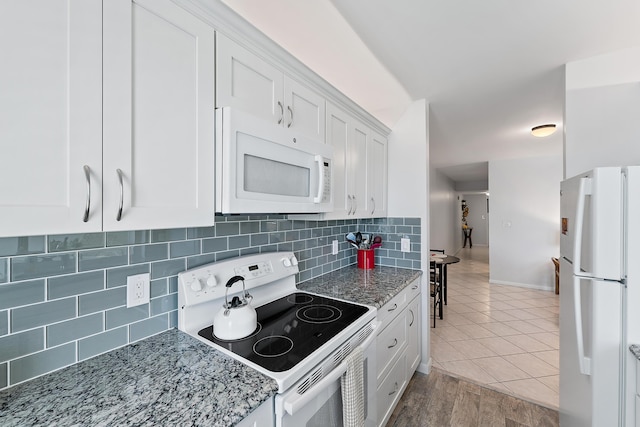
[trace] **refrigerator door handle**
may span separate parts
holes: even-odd
[[[580,371],[583,375],[591,375],[590,369],[591,363],[591,358],[585,357],[584,346],[584,342],[582,322],[581,291],[580,280],[585,280],[584,278],[573,276],[574,296],[574,319],[576,327],[577,350],[578,356],[578,360]]]
[[[581,265],[582,243],[582,238],[584,226],[584,218],[585,202],[586,196],[591,194],[591,178],[581,178],[579,183],[578,196],[576,207],[574,236],[573,243],[573,252],[572,256],[573,262],[573,275],[589,276],[589,272],[581,272]]]

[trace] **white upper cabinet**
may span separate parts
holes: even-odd
[[[322,218],[327,219],[340,219],[382,217],[387,215],[387,139],[381,135],[373,131],[358,119],[327,101],[327,144],[332,144],[334,153],[333,164],[332,194],[334,202],[334,212],[324,214]]]
[[[387,147],[388,145],[387,138],[371,130],[371,137],[368,152],[367,170],[368,180],[368,215],[372,217],[385,217],[387,214],[387,196],[388,158]]]
[[[347,176],[347,186],[348,192],[351,196],[351,215],[357,218],[367,217],[369,209],[368,207],[367,178],[368,171],[367,164],[367,153],[370,143],[370,131],[364,124],[352,118],[351,131],[349,145],[348,165]]]
[[[104,5],[104,230],[126,230],[140,228],[159,228],[213,225],[214,205],[214,51],[215,37],[213,28],[168,0],[108,0]]]
[[[217,81],[216,96],[216,107],[234,107],[270,121],[281,126],[285,126],[300,132],[300,135],[324,142],[325,138],[325,100],[321,95],[286,75],[280,70],[222,34],[217,33],[217,42],[216,77]]]
[[[0,70],[0,144],[2,153],[0,163],[0,236],[33,234],[100,231],[101,227],[101,131],[101,70],[102,4],[100,0],[69,1],[57,0],[3,0],[0,4],[0,51],[3,55]]]

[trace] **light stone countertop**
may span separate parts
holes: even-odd
[[[639,361],[640,359],[640,345],[631,345],[629,348],[632,353]]]
[[[56,425],[93,426],[121,425],[126,426],[177,425],[184,426],[234,426],[264,402],[275,395],[278,388],[276,382],[177,329],[172,329],[162,333],[5,390],[0,391],[0,423],[3,427]],[[423,273],[419,270],[377,266],[371,270],[364,270],[349,266],[297,285],[298,289],[380,308]]]
[[[360,269],[352,265],[301,283],[297,286],[299,290],[306,291],[367,305],[374,306],[379,309],[412,282],[421,276],[423,271],[392,267],[378,266],[369,270]]]
[[[276,394],[277,386],[275,381],[236,361],[177,329],[173,329],[5,390],[0,391],[0,422],[2,426],[133,426],[169,425],[192,426],[231,426],[238,423],[261,404]]]

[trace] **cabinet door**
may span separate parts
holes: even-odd
[[[326,214],[325,218],[330,219],[336,218],[337,219],[346,218],[350,207],[350,200],[347,199],[348,195],[347,190],[347,158],[348,142],[350,127],[349,123],[350,119],[348,115],[338,108],[327,102],[327,119],[326,124],[327,144],[331,144],[333,148],[332,181],[332,194],[334,205],[333,212]]]
[[[370,137],[369,130],[366,126],[358,121],[354,120],[349,142],[348,161],[348,191],[352,198],[353,207],[351,215],[355,217],[365,217],[370,216],[368,213],[369,203],[367,195],[367,151]]]
[[[416,296],[409,305],[406,313],[407,331],[407,378],[410,379],[421,360],[421,328],[420,324],[421,314],[421,303],[420,296]]]
[[[282,72],[243,47],[218,32],[217,36],[216,77],[216,107],[235,107],[252,114],[278,124],[284,123],[285,115],[283,80],[284,76]]]
[[[0,74],[0,143],[2,154],[0,165],[0,236],[97,231],[101,229],[101,81],[102,2],[98,0],[75,1],[51,0],[5,0],[0,3],[0,51],[2,55]],[[88,202],[89,213],[84,222]]]
[[[300,134],[316,141],[325,142],[325,102],[324,98],[312,90],[300,83],[290,78],[285,77],[284,86],[285,114],[284,125],[296,131],[300,132]]]
[[[109,0],[104,3],[104,219],[104,230],[213,225],[214,204],[214,29],[168,0]]]
[[[367,170],[368,180],[368,200],[369,204],[368,214],[373,217],[385,217],[387,213],[387,139],[379,134],[372,132],[368,154]]]

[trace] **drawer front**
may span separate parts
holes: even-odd
[[[419,364],[421,359],[421,329],[420,325],[421,311],[421,302],[419,297],[415,297],[410,303],[406,311],[407,335],[407,349],[408,377],[411,377]]]
[[[640,427],[640,396],[636,395],[635,402],[635,425],[636,427]]]
[[[388,302],[378,310],[377,319],[381,324],[381,328],[385,328],[392,320],[395,317],[406,307],[407,301],[407,288],[405,288]]]
[[[419,277],[406,288],[407,292],[407,301],[412,301],[416,296],[420,295],[421,291],[421,278]]]
[[[402,394],[407,382],[406,371],[406,356],[404,353],[396,362],[389,374],[380,385],[377,392],[378,418],[379,426],[384,426],[388,420]]]
[[[381,331],[377,339],[377,359],[378,373],[377,377],[378,383],[389,372],[396,356],[405,349],[407,337],[407,325],[405,313],[395,318],[388,327]]]

